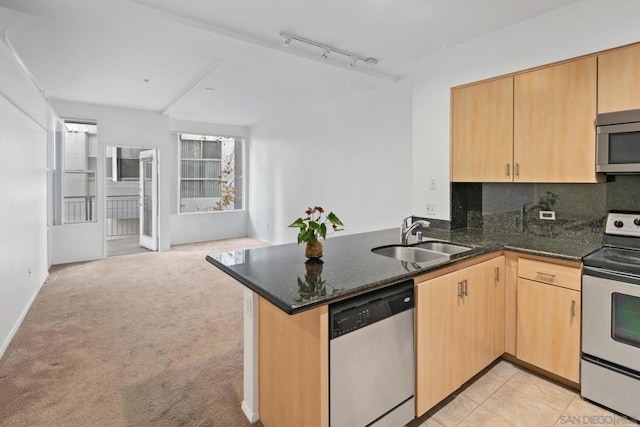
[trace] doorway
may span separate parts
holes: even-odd
[[[107,257],[145,252],[151,250],[155,251],[158,247],[157,218],[158,214],[157,207],[158,187],[157,182],[157,150],[138,147],[106,147],[106,178],[105,189],[106,223],[105,232]]]

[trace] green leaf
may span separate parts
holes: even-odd
[[[320,223],[319,235],[324,239],[326,238],[326,234],[327,230],[326,225],[327,224],[323,223],[321,225]]]
[[[344,225],[338,217],[332,212],[331,212],[327,215],[327,219],[333,224],[340,225]]]
[[[307,242],[311,241],[315,239],[315,231],[310,228],[301,233],[303,234],[303,236],[302,240],[306,242]]]
[[[318,223],[314,221],[310,221],[309,224],[309,228],[314,229],[312,230],[317,230],[319,228],[319,224]]]
[[[298,218],[290,225],[287,227],[301,228],[305,228],[306,226],[307,225],[303,222],[302,218]]]

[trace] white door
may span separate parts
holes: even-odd
[[[157,229],[158,205],[157,152],[155,149],[140,152],[139,158],[140,166],[140,178],[139,182],[140,200],[139,206],[140,208],[140,222],[139,245],[153,251],[158,251],[158,234]]]

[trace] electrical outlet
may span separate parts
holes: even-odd
[[[540,211],[539,214],[539,219],[544,220],[556,220],[555,211]]]
[[[437,180],[436,178],[432,178],[431,177],[429,186],[430,190],[436,190],[437,188]]]
[[[436,204],[427,204],[426,207],[425,213],[431,215],[435,215],[436,211]]]

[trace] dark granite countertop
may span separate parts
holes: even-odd
[[[432,270],[476,256],[505,249],[509,250],[579,262],[581,257],[601,246],[600,242],[584,242],[554,238],[536,237],[520,234],[499,233],[468,229],[451,231],[432,229],[423,232],[424,239],[443,240],[472,247],[471,251],[452,256],[450,260],[435,266],[403,262],[370,252],[372,248],[400,243],[400,228],[330,238],[323,242],[324,252],[321,263],[305,263],[304,246],[293,243],[210,255],[206,257],[208,261],[287,313],[292,314],[340,300],[418,276]]]

